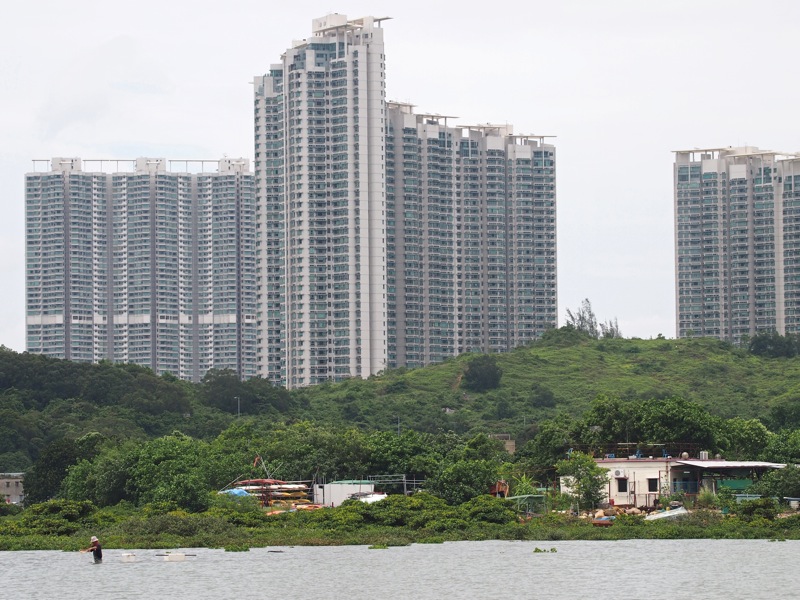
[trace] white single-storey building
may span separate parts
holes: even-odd
[[[654,506],[657,498],[681,492],[691,497],[697,494],[703,489],[708,489],[716,493],[721,485],[740,489],[751,482],[756,480],[769,470],[783,468],[785,464],[756,461],[731,461],[703,458],[697,459],[666,457],[640,457],[632,456],[627,458],[616,458],[608,457],[595,459],[598,465],[608,470],[609,480],[607,485],[606,500],[614,505],[628,505],[642,507]]]
[[[362,493],[374,493],[375,482],[371,480],[343,480],[329,483],[315,485],[313,496],[314,503],[329,507],[333,507],[338,506],[353,494]]]

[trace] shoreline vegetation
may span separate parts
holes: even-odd
[[[245,551],[256,547],[366,545],[378,548],[414,544],[459,541],[507,540],[536,541],[658,539],[741,539],[800,540],[800,513],[778,515],[776,503],[768,498],[742,504],[736,513],[727,515],[712,509],[697,509],[680,518],[645,521],[641,516],[619,515],[611,527],[594,527],[590,519],[557,512],[523,518],[514,511],[513,502],[488,496],[479,496],[457,506],[450,506],[440,499],[424,493],[408,497],[396,495],[371,505],[350,500],[339,507],[269,515],[251,499],[217,498],[204,513],[190,513],[164,505],[149,505],[139,509],[124,505],[98,509],[88,502],[52,501],[33,506],[18,514],[0,517],[0,551],[31,550],[78,551],[91,535],[98,535],[106,550],[196,548],[221,548],[227,551]]]
[[[537,342],[502,355],[464,355],[427,368],[391,370],[365,380],[357,379],[289,391],[257,378],[242,382],[233,371],[209,371],[197,385],[133,365],[81,364],[0,349],[0,472],[24,475],[24,507],[0,504],[0,550],[78,550],[95,534],[107,549],[201,547],[241,550],[269,546],[362,544],[376,547],[464,540],[771,539],[800,539],[800,515],[780,511],[771,498],[800,499],[800,336],[756,335],[746,349],[709,339],[644,340],[597,337],[569,326],[548,332]],[[607,480],[593,457],[654,455],[653,447],[675,456],[717,455],[728,460],[757,460],[787,464],[786,468],[737,482],[736,490],[761,499],[736,505],[731,489],[701,490],[691,499],[665,485],[659,506],[681,501],[692,512],[685,517],[646,521],[639,515],[617,515],[612,526],[600,527],[568,513],[573,506],[598,506]],[[397,494],[370,505],[352,500],[339,507],[268,515],[255,498],[236,499],[215,492],[244,479],[265,478],[309,483],[392,478],[380,491]],[[539,515],[521,518],[512,502],[486,495],[499,481],[507,483],[506,495],[548,498]],[[576,479],[575,498],[554,493],[559,476]]]

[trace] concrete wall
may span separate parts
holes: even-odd
[[[18,504],[22,502],[24,498],[23,481],[24,473],[0,473],[0,501],[8,503]]]
[[[374,491],[374,483],[370,482],[334,482],[326,484],[318,484],[314,486],[313,499],[314,503],[330,507],[338,506],[352,494],[362,492],[368,492],[370,493]]]

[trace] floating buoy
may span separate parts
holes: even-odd
[[[184,561],[186,557],[185,554],[181,553],[175,553],[173,554],[171,553],[164,556],[165,561],[172,562],[179,562]]]
[[[197,556],[194,554],[188,554],[181,552],[166,552],[168,553],[156,555],[164,558],[164,561],[171,562],[180,562],[185,561],[187,556]]]

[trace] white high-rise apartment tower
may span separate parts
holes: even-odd
[[[555,146],[546,142],[546,136],[514,135],[511,125],[452,126],[450,117],[434,114],[416,114],[410,104],[391,102],[387,104],[387,224],[389,323],[389,367],[420,367],[466,352],[504,352],[538,338],[557,323]]]
[[[258,375],[290,388],[375,374],[386,368],[424,366],[466,352],[504,352],[537,338],[556,325],[556,156],[547,136],[514,134],[511,125],[454,126],[442,115],[414,113],[412,105],[386,101],[382,18],[350,19],[336,14],[313,20],[311,38],[293,43],[266,75],[255,77],[255,177],[249,173],[246,159],[214,161],[216,172],[189,173],[173,170],[171,164],[210,161],[83,161],[100,168],[83,172],[80,159],[53,159],[50,170],[26,175],[27,276],[27,350],[74,360],[131,362],[196,381],[210,369],[234,369],[242,379]],[[107,172],[103,165],[131,163],[128,171]]]
[[[753,147],[677,150],[674,167],[677,336],[681,337],[706,336],[737,343],[760,332],[776,331],[781,334],[800,332],[800,155],[761,150]]]
[[[367,377],[387,366],[385,116],[385,60],[381,19],[369,17],[353,20],[336,14],[313,20],[311,37],[293,44],[267,74],[255,78],[255,169],[259,209],[258,222],[260,245],[260,373],[271,380],[291,388],[356,376]]]
[[[199,381],[210,368],[233,370],[244,378],[256,375],[256,256],[254,179],[247,159],[224,159],[216,161],[167,161],[161,158],[107,161],[54,158],[49,170],[26,174],[26,263],[27,351],[83,362],[113,361],[147,366],[159,374],[168,372],[187,380]],[[185,168],[188,162],[196,162],[204,168],[215,167],[215,171],[194,173],[172,170],[173,163]]]
[[[367,377],[389,367],[416,367],[438,362],[467,351],[501,352],[535,339],[556,324],[556,232],[555,149],[543,136],[514,135],[510,125],[451,126],[447,117],[414,113],[412,105],[386,101],[383,32],[378,18],[348,19],[341,14],[313,20],[311,38],[294,43],[266,75],[255,78],[255,165],[259,212],[260,374],[290,388],[356,376]]]

